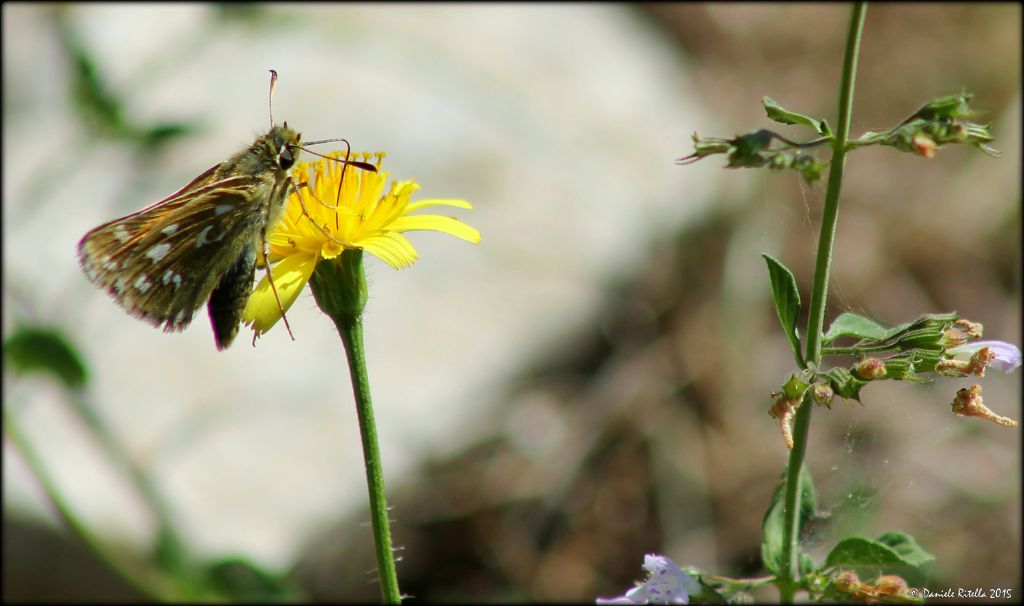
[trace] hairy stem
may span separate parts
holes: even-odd
[[[839,207],[840,194],[851,120],[857,58],[867,7],[865,2],[856,2],[851,9],[849,29],[844,58],[838,113],[839,117],[835,135],[826,196],[819,239],[807,328],[806,363],[815,367],[820,363],[825,310]],[[800,471],[806,454],[812,405],[809,390],[796,414],[794,425],[794,444],[789,457],[786,479],[783,560],[784,565],[779,575],[780,601],[792,603],[799,583],[799,519]]]
[[[401,601],[393,555],[381,460],[364,354],[361,318],[357,317],[343,327],[339,325],[339,331],[347,353],[356,404],[365,462],[373,532],[383,602],[389,604],[399,604]]]

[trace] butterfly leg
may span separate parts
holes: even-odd
[[[304,204],[300,195],[298,199],[303,216],[307,219],[328,239],[344,247],[346,243],[334,237],[328,229],[315,221],[309,213]],[[321,201],[311,189],[310,194],[321,204],[328,208],[341,208],[339,207],[333,207],[326,204]],[[308,183],[303,183],[294,187],[296,187],[296,189],[303,187],[309,188]]]
[[[268,281],[278,306],[283,321],[290,337],[294,342],[295,338],[289,324],[275,285],[273,279],[268,260],[270,251],[269,244],[266,234],[266,227],[262,227],[260,233],[260,237],[263,263]],[[254,347],[258,332],[254,332],[253,341]]]

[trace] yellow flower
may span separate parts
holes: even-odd
[[[324,158],[312,163],[298,163],[291,173],[298,189],[290,196],[283,216],[268,236],[272,277],[283,308],[288,310],[309,280],[318,262],[335,258],[347,249],[368,251],[396,269],[411,266],[419,254],[402,232],[422,230],[439,231],[478,245],[481,238],[479,231],[451,217],[436,215],[413,215],[409,213],[431,206],[448,206],[472,210],[470,202],[457,199],[431,199],[410,203],[410,195],[420,187],[415,181],[393,181],[387,192],[384,188],[390,173],[379,171],[384,153],[361,154],[366,161],[376,157],[377,173],[347,166],[342,180],[343,163]],[[281,318],[281,312],[265,275],[248,300],[242,322],[252,326],[257,335],[265,333]],[[329,157],[342,158],[342,152],[333,152]]]

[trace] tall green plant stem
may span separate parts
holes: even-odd
[[[365,463],[374,540],[383,601],[387,604],[399,604],[401,601],[393,555],[381,460],[364,354],[362,322],[361,317],[356,317],[344,327],[338,326],[347,353],[356,404]]]
[[[362,443],[375,548],[382,599],[385,604],[400,604],[401,600],[393,554],[381,459],[364,351],[362,315],[368,297],[366,280],[362,262],[362,250],[348,250],[336,258],[318,264],[310,283],[317,304],[334,322],[344,345],[352,382]]]
[[[815,272],[809,309],[805,360],[808,365],[818,366],[821,359],[821,343],[837,221],[842,180],[850,128],[857,61],[867,7],[865,2],[856,2],[852,8],[843,65],[837,123],[818,246]],[[785,514],[783,534],[783,566],[779,578],[780,601],[787,603],[793,601],[800,577],[798,540],[800,507],[798,501],[800,493],[799,479],[806,452],[812,404],[809,389],[797,412],[794,424],[794,441],[787,466],[785,501]]]

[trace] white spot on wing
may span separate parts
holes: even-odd
[[[163,275],[161,280],[164,285],[174,282],[174,288],[177,289],[179,288],[182,282],[180,275],[171,270],[167,270]]]
[[[197,238],[196,242],[195,247],[198,248],[204,245],[208,242],[207,236],[212,228],[212,225],[208,225],[201,231]]]
[[[153,263],[158,262],[164,258],[171,249],[171,244],[167,243],[162,243],[153,247],[147,252],[145,256],[151,259]]]
[[[229,204],[222,204],[216,206],[214,210],[215,216],[219,216],[223,214],[228,212],[234,208],[234,206]]]
[[[146,293],[150,289],[151,285],[146,276],[140,276],[136,281],[133,286],[141,293]]]
[[[161,234],[162,233],[169,236],[176,232],[178,228],[178,224],[171,224],[161,230]]]
[[[130,235],[123,225],[119,225],[114,231],[113,235],[118,241],[122,243],[126,243],[130,239]]]

